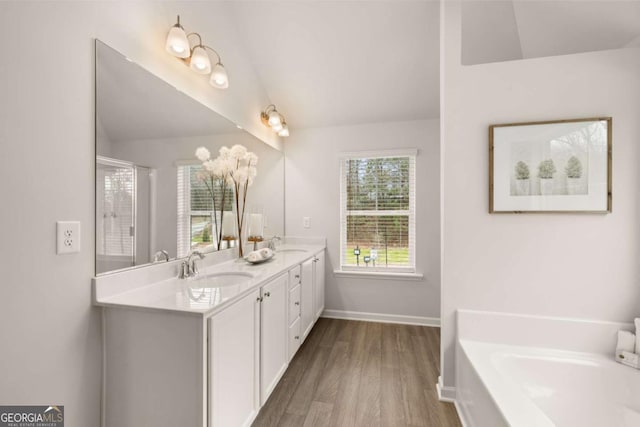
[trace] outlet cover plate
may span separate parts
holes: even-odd
[[[57,221],[57,254],[65,254],[80,253],[80,240],[81,236],[80,221]]]

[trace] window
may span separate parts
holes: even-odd
[[[217,212],[217,218],[214,218],[213,204],[211,194],[205,183],[198,178],[198,172],[202,171],[202,165],[198,163],[193,165],[178,165],[178,257],[186,257],[191,250],[201,250],[215,248],[217,232],[215,224],[220,222],[220,211]],[[225,209],[230,211],[232,207],[232,190],[228,189],[226,194]],[[220,190],[215,188],[217,203],[220,203]]]
[[[360,270],[411,273],[415,272],[415,162],[417,150],[400,152],[358,153],[347,155],[341,160],[341,260],[342,270]]]

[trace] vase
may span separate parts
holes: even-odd
[[[530,191],[530,179],[516,179],[516,195],[519,196],[524,196],[529,195]]]
[[[543,195],[552,195],[553,193],[554,182],[553,178],[541,178],[540,181],[540,194]]]
[[[579,194],[580,190],[580,178],[573,178],[567,177],[567,194],[570,195],[574,195]]]

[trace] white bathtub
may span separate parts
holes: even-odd
[[[456,351],[456,404],[465,425],[471,427],[498,426],[535,427],[559,426],[594,427],[640,426],[640,371],[619,364],[613,360],[616,330],[630,328],[627,324],[518,316],[508,319],[505,314],[469,312],[458,318],[460,334]],[[565,348],[551,348],[550,342]],[[483,326],[490,327],[489,331],[479,331]]]

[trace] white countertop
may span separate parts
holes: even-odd
[[[179,312],[207,317],[245,296],[277,276],[304,262],[325,249],[325,244],[287,244],[279,247],[273,258],[260,264],[250,264],[242,259],[235,259],[203,267],[207,261],[197,261],[200,269],[199,275],[195,278],[178,279],[175,274],[170,278],[163,279],[146,284],[132,283],[137,280],[135,275],[124,276],[120,281],[127,280],[132,282],[121,291],[114,293],[101,291],[99,287],[104,285],[100,283],[100,278],[94,279],[94,303],[99,306],[144,309]],[[238,272],[252,274],[251,278],[236,284],[225,283],[224,275],[212,280],[207,280],[206,276],[220,272],[229,273]],[[291,249],[300,251],[286,251]]]

